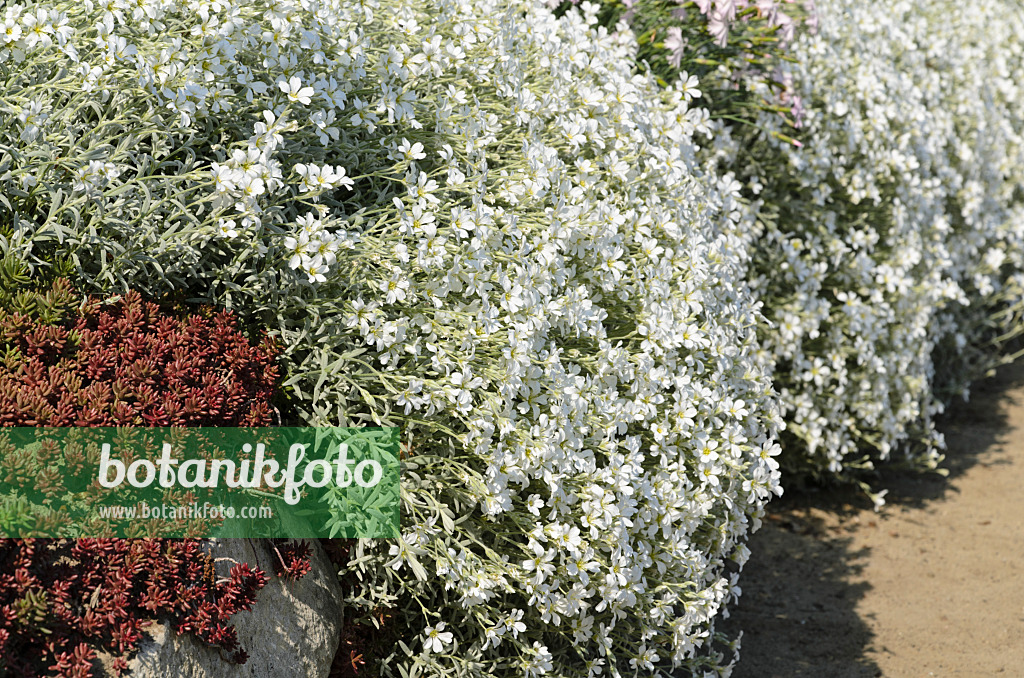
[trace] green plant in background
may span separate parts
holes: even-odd
[[[754,125],[760,112],[775,113],[784,123],[783,129],[774,126],[770,133],[793,144],[792,130],[799,127],[803,113],[802,102],[794,94],[786,65],[794,59],[789,48],[798,31],[814,31],[816,24],[813,3],[731,0],[724,2],[702,1],[647,0],[625,1],[601,2],[600,21],[612,30],[622,23],[635,34],[638,47],[636,59],[639,70],[650,69],[662,84],[675,83],[699,96],[711,119],[738,125]]]

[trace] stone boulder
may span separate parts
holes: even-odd
[[[178,636],[165,624],[154,624],[147,628],[148,636],[141,642],[125,676],[132,678],[277,678],[283,676],[300,676],[304,678],[327,678],[338,645],[342,619],[342,595],[337,579],[336,569],[318,543],[312,542],[311,571],[296,582],[274,576],[274,554],[267,541],[243,539],[215,539],[210,552],[217,561],[218,574],[225,577],[236,562],[245,562],[266,572],[270,578],[268,584],[259,592],[253,610],[236,613],[230,620],[238,631],[239,644],[250,656],[244,665],[231,664],[224,660],[221,650],[207,646],[189,635]]]

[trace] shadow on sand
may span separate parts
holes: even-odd
[[[871,503],[858,490],[845,488],[793,491],[770,504],[764,526],[750,539],[751,556],[739,580],[744,594],[731,610],[731,617],[717,626],[731,637],[743,630],[740,659],[732,678],[857,678],[883,675],[865,651],[874,640],[868,624],[856,614],[857,605],[871,585],[853,582],[871,552],[868,548],[853,549],[849,534],[857,529]],[[956,494],[955,479],[976,464],[995,465],[1010,462],[997,456],[982,454],[999,445],[1008,430],[1006,407],[1011,404],[1009,391],[1024,384],[1024,363],[1001,367],[994,376],[974,384],[969,402],[955,401],[938,422],[949,448],[943,466],[950,471],[947,477],[884,468],[870,484],[879,488],[888,488],[886,512],[922,507],[933,501]]]

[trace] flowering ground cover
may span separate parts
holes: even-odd
[[[355,624],[379,624],[386,614],[396,643],[368,669],[387,675],[606,675],[728,672],[736,646],[714,624],[738,590],[745,538],[783,483],[778,455],[790,476],[862,480],[856,472],[894,455],[934,468],[941,443],[929,420],[982,362],[989,341],[1006,342],[1017,323],[1021,292],[1019,93],[1012,77],[1020,57],[1020,10],[994,0],[969,9],[946,3],[855,4],[716,1],[550,6],[528,2],[288,0],[234,3],[195,0],[7,5],[0,49],[0,253],[37,274],[65,273],[84,290],[207,301],[272,334],[279,349],[289,409],[301,425],[400,425],[405,437],[401,539],[358,541],[340,567]]]
[[[776,115],[758,112],[757,129],[731,130],[736,136],[719,134],[719,155],[749,190],[756,289],[771,325],[760,333],[787,421],[782,461],[790,475],[856,479],[857,473],[889,458],[927,469],[938,466],[945,445],[932,420],[950,398],[998,359],[998,350],[1020,332],[1022,240],[1021,201],[1021,95],[1014,77],[1024,27],[1019,9],[1007,3],[984,3],[967,8],[956,3],[818,3],[817,31],[802,31],[792,45],[787,77],[805,109],[797,147],[779,140],[770,130],[793,131]]]
[[[200,539],[12,539],[5,535],[49,531],[70,522],[70,503],[95,501],[94,480],[83,472],[89,452],[64,456],[55,445],[41,445],[36,450],[14,449],[4,426],[149,426],[172,423],[232,426],[264,424],[270,417],[270,401],[278,381],[272,344],[253,345],[237,330],[235,318],[226,313],[177,317],[131,293],[107,303],[77,295],[66,280],[57,280],[45,291],[32,290],[19,269],[7,263],[0,276],[0,476],[8,487],[31,487],[34,493],[0,497],[0,613],[0,675],[24,678],[41,676],[94,677],[97,652],[106,652],[117,675],[128,667],[127,660],[154,619],[168,620],[174,632],[187,633],[223,650],[226,659],[243,664],[247,656],[229,619],[237,612],[250,609],[268,576],[244,563],[236,564],[225,579],[214,576],[214,562]],[[308,548],[281,542],[282,576],[297,578],[309,571]]]

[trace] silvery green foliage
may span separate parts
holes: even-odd
[[[784,462],[791,470],[832,477],[896,456],[927,468],[936,467],[944,442],[932,423],[951,387],[961,388],[993,357],[1002,331],[1012,330],[1021,302],[1024,231],[1020,199],[1022,163],[1022,94],[1017,82],[1024,31],[1021,8],[1013,3],[896,2],[877,3],[831,0],[817,3],[821,30],[801,33],[793,46],[792,82],[807,108],[800,148],[771,137],[770,131],[791,132],[776,118],[762,114],[757,135],[717,128],[714,154],[722,164],[736,169],[753,201],[745,215],[752,227],[743,232],[754,250],[757,289],[773,327],[761,337],[770,356],[787,423]]]
[[[403,642],[381,666],[386,675],[660,675],[667,666],[727,673],[724,656],[712,646],[715,617],[738,589],[736,571],[748,553],[742,541],[779,485],[776,400],[754,342],[760,315],[747,287],[747,252],[738,236],[737,183],[709,172],[695,160],[708,112],[690,105],[688,94],[631,73],[633,37],[596,28],[593,5],[557,18],[541,5],[443,0],[435,3],[362,1],[242,3],[114,0],[8,7],[0,71],[3,87],[0,180],[6,200],[2,251],[37,266],[70,261],[80,281],[102,289],[182,290],[233,308],[278,335],[286,349],[290,390],[309,425],[384,423],[402,426],[409,445],[403,484],[403,539],[361,542],[350,568],[362,585],[349,599],[353,609],[392,606],[405,629]]]

